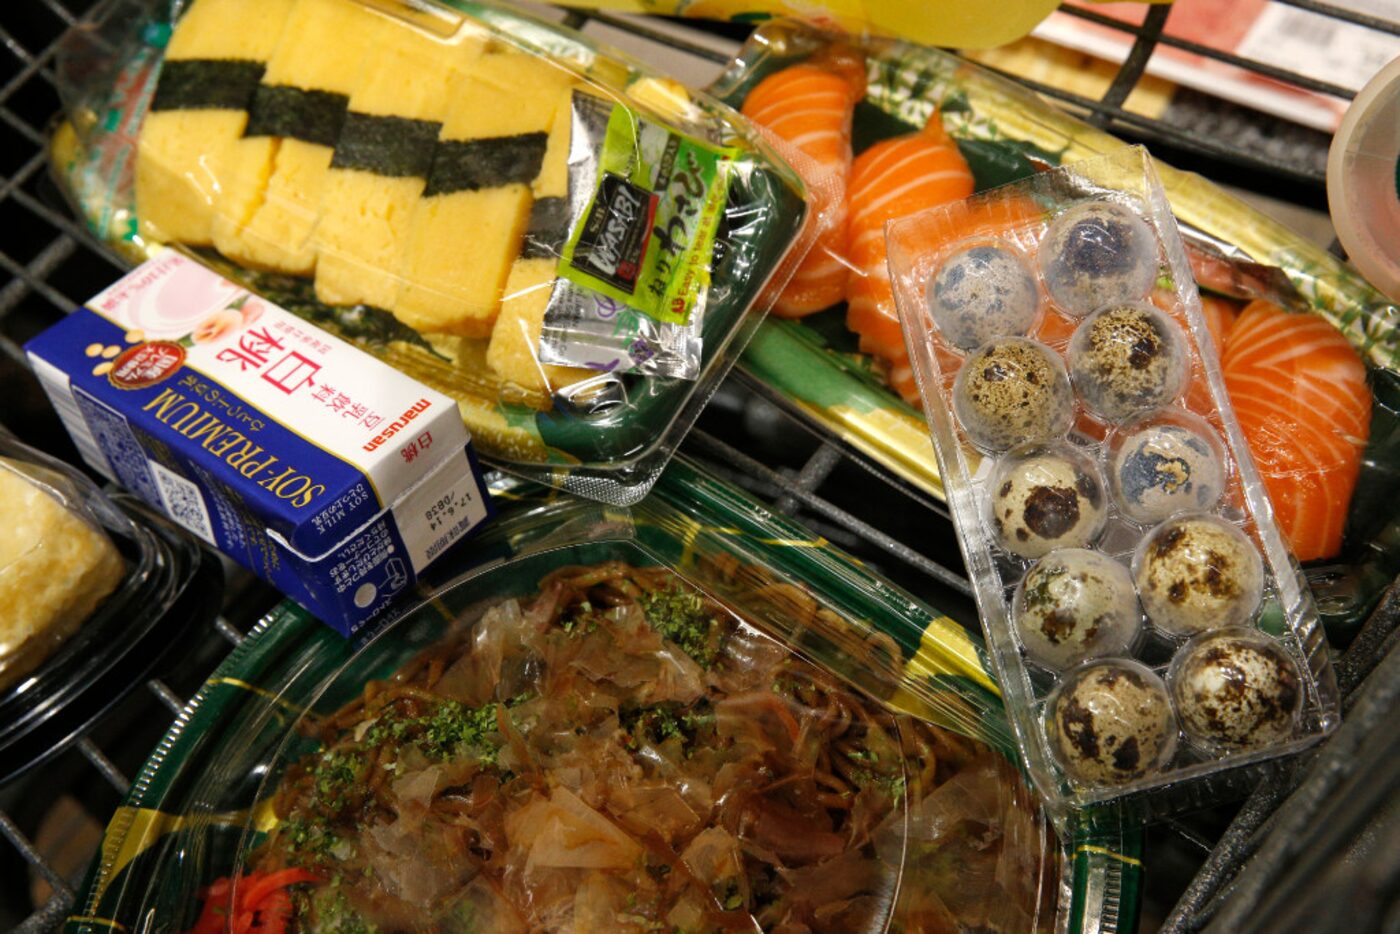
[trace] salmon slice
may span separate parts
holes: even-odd
[[[847,202],[850,258],[854,269],[847,282],[847,326],[860,336],[860,350],[891,360],[903,354],[903,342],[888,271],[884,226],[887,221],[968,197],[974,189],[973,176],[957,148],[944,130],[939,112],[935,111],[922,131],[876,143],[853,161]]]
[[[811,160],[809,165],[798,166],[810,188],[821,191],[827,209],[813,212],[820,229],[811,248],[773,305],[773,314],[796,319],[842,301],[849,272],[846,258],[847,236],[845,194],[852,161],[851,132],[853,110],[866,91],[864,61],[853,53],[833,55],[822,61],[796,65],[774,73],[758,84],[745,100],[742,113],[800,151]]]
[[[1229,340],[1240,310],[1239,304],[1229,299],[1202,293],[1200,297],[1206,326],[1215,344],[1217,354],[1221,353]]]
[[[1229,333],[1222,361],[1226,388],[1273,507],[1279,527],[1300,561],[1331,557],[1340,550],[1345,522],[1369,434],[1372,396],[1367,386],[1365,365],[1346,339],[1322,318],[1291,313],[1259,299],[1245,308]]]
[[[903,355],[896,359],[889,360],[886,380],[891,388],[895,390],[903,400],[917,408],[922,409],[922,399],[919,392],[911,363],[907,355]]]
[[[1201,300],[1203,317],[1214,346],[1216,356],[1223,361],[1224,351],[1242,306],[1236,301],[1202,293]],[[1187,408],[1199,414],[1208,415],[1215,409],[1204,369],[1197,360],[1192,366],[1185,401]],[[1176,304],[1173,296],[1160,296],[1154,291],[1153,302],[1168,313]]]

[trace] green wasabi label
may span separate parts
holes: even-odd
[[[588,186],[591,196],[564,248],[558,268],[558,276],[638,310],[657,321],[685,325],[709,288],[712,250],[728,194],[728,172],[737,151],[694,138],[642,119],[627,107],[585,95],[575,95],[575,152],[579,152],[578,130],[601,129],[600,138],[581,141],[597,146],[595,169],[585,178],[575,174],[571,182]]]

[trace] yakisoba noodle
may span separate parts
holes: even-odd
[[[317,878],[293,889],[291,930],[642,931],[822,931],[1030,928],[1049,887],[1026,839],[1040,832],[1009,765],[981,745],[910,717],[896,717],[679,581],[669,570],[612,563],[557,569],[530,599],[500,602],[313,727],[322,748],[289,767],[272,800],[279,823],[248,864],[257,873],[303,868]],[[801,591],[769,590],[770,604],[821,613]]]

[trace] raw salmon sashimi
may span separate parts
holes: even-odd
[[[1202,310],[1207,328],[1215,343],[1217,354],[1221,353],[1228,342],[1240,310],[1239,304],[1229,299],[1202,293],[1201,298]]]
[[[1206,328],[1211,337],[1216,357],[1223,360],[1224,350],[1243,304],[1239,301],[1202,292],[1200,296],[1202,314]],[[1187,408],[1199,414],[1207,415],[1214,411],[1215,407],[1204,368],[1198,360],[1192,362],[1185,402]],[[1179,299],[1169,290],[1159,287],[1152,292],[1151,302],[1169,315],[1175,315]]]
[[[940,112],[935,111],[922,131],[876,143],[854,160],[847,198],[850,259],[854,270],[847,283],[848,327],[860,337],[860,350],[893,360],[904,355],[904,345],[886,263],[885,222],[968,197],[974,190],[973,176],[958,149],[943,129]]]
[[[830,207],[816,215],[821,226],[815,242],[788,282],[771,310],[781,317],[799,317],[830,307],[844,299],[848,274],[845,193],[852,160],[851,129],[853,110],[865,91],[864,60],[853,54],[828,57],[824,62],[795,65],[772,74],[759,83],[746,98],[742,113],[803,153],[812,161],[802,174],[816,173],[816,178],[805,178],[811,188],[820,185],[830,201]]]
[[[1289,313],[1266,301],[1254,301],[1240,314],[1228,336],[1222,362],[1226,387],[1240,424],[1273,505],[1278,524],[1300,561],[1331,557],[1340,550],[1343,531],[1369,433],[1372,396],[1367,386],[1365,365],[1347,340],[1330,324],[1317,316]]]

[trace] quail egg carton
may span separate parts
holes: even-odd
[[[1211,338],[1174,221],[1145,151],[1134,147],[892,223],[888,230],[891,277],[948,497],[1020,748],[1036,786],[1056,816],[1110,806],[1118,817],[1148,820],[1238,794],[1260,762],[1316,742],[1339,722],[1337,693],[1315,608],[1296,564],[1281,539],[1226,396]],[[1242,701],[1228,685],[1239,670],[1252,679]]]

